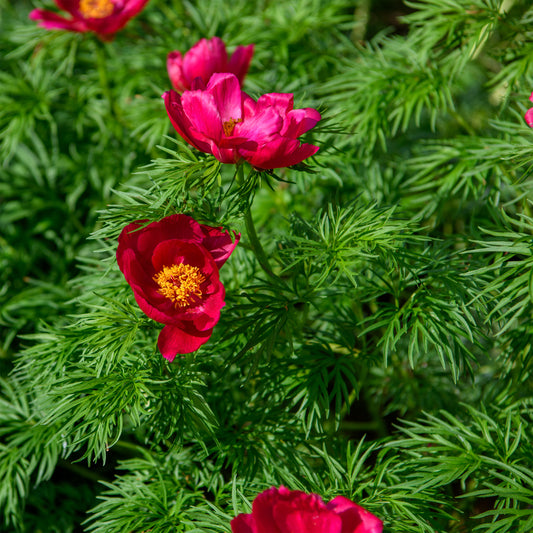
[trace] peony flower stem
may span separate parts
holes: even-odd
[[[253,252],[262,268],[269,276],[276,277],[270,265],[267,257],[257,235],[250,207],[249,205],[244,216],[245,225],[247,233]],[[244,169],[242,164],[238,164],[237,167],[236,179],[238,184],[241,185],[244,183]]]
[[[449,109],[449,113],[464,130],[470,135],[475,137],[477,134],[475,130],[468,123],[463,117],[462,115],[453,109]]]
[[[120,122],[119,117],[113,97],[110,88],[107,75],[106,60],[104,46],[106,44],[96,41],[94,45],[96,60],[96,66],[98,71],[101,89],[108,103],[111,114],[115,117],[116,120]]]
[[[103,478],[97,473],[92,471],[88,468],[70,462],[64,459],[59,459],[58,466],[82,478],[96,482],[100,482]]]

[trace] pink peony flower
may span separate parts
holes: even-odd
[[[206,85],[213,73],[233,73],[242,85],[248,71],[254,50],[254,45],[238,46],[229,58],[224,42],[218,37],[214,37],[210,40],[202,39],[183,56],[179,51],[170,52],[167,57],[167,68],[169,77],[174,88],[180,93],[191,88],[192,82],[199,77]]]
[[[221,309],[224,305],[225,289],[219,278],[219,270],[237,245],[240,235],[233,241],[229,233],[216,228],[200,224],[187,215],[172,215],[143,227],[144,220],[135,222],[123,228],[118,240],[117,259],[119,267],[133,291],[135,299],[143,312],[152,319],[165,325],[158,338],[158,347],[164,357],[171,361],[179,354],[189,353],[196,350],[210,338],[214,325],[218,322]]]
[[[526,112],[525,116],[525,120],[527,124],[531,127],[533,127],[533,108],[531,108]],[[533,92],[530,97],[530,101],[532,101],[533,103]]]
[[[253,502],[252,513],[239,515],[231,521],[231,528],[233,533],[381,533],[383,525],[380,519],[353,502],[342,496],[338,496],[326,504],[317,494],[309,494],[299,491],[291,491],[282,486],[278,489],[273,487],[258,495]]]
[[[293,95],[285,93],[271,93],[260,96],[257,102],[241,90],[237,76],[229,73],[212,74],[206,88],[198,88],[184,92],[181,96],[176,91],[166,91],[163,96],[167,112],[176,131],[190,144],[199,150],[211,154],[223,163],[238,163],[245,160],[255,167],[261,169],[269,169],[287,167],[298,163],[315,154],[319,148],[313,145],[299,142],[298,137],[315,126],[322,116],[313,108],[293,109]]]
[[[29,19],[40,21],[39,25],[47,29],[59,29],[77,32],[94,32],[103,40],[111,40],[116,32],[123,28],[129,20],[139,13],[145,6],[149,0],[54,0],[57,6],[69,14],[71,18],[66,18],[54,12],[42,9],[36,9],[30,12]]]

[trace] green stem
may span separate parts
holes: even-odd
[[[101,475],[90,470],[82,466],[75,464],[63,459],[59,459],[57,465],[57,466],[69,471],[73,473],[82,478],[95,482],[99,482],[105,479],[105,476]]]
[[[365,37],[369,20],[370,18],[370,13],[372,5],[372,0],[360,0],[354,12],[353,18],[354,22],[352,27],[351,38],[352,42],[357,43],[363,41]]]
[[[95,50],[97,71],[99,75],[100,85],[106,100],[107,100],[110,112],[117,122],[122,124],[119,112],[111,92],[108,80],[107,73],[105,51],[104,47],[107,46],[100,42],[94,42],[93,40]]]
[[[357,391],[354,387],[354,389],[352,389],[346,402],[343,403],[340,413],[340,419],[341,421],[346,417],[349,412],[351,407],[357,396]],[[343,423],[342,421],[341,424]]]
[[[104,52],[100,43],[95,43],[94,46],[96,58],[96,64],[99,76],[101,88],[109,104],[110,109],[113,110],[113,102],[107,76],[106,67],[106,61],[105,57]]]
[[[458,112],[453,109],[449,109],[449,113],[458,123],[468,134],[472,136],[476,136],[477,135],[475,131],[465,120]]]
[[[269,276],[276,277],[270,265],[267,257],[257,235],[250,207],[249,205],[244,216],[246,231],[253,251],[258,261],[262,268]],[[244,182],[244,172],[243,165],[241,164],[237,166],[236,181],[241,186]]]
[[[142,457],[144,450],[141,446],[134,444],[124,440],[118,440],[113,446],[113,450],[120,450],[124,453],[133,457]]]
[[[375,421],[362,422],[358,422],[342,421],[340,430],[344,431],[359,432],[364,431],[364,432],[368,431],[381,432],[381,428],[379,423]]]
[[[384,421],[381,415],[381,411],[378,406],[375,402],[375,398],[373,395],[371,398],[365,395],[365,402],[368,410],[372,418],[372,423],[375,424],[375,428],[373,428],[379,438],[383,438],[387,436],[388,432]]]

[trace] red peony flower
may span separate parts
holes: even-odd
[[[119,267],[133,291],[135,299],[143,312],[152,319],[165,325],[158,338],[158,347],[164,357],[171,361],[179,354],[189,353],[196,350],[210,338],[214,326],[219,320],[220,310],[224,305],[225,288],[219,279],[219,270],[237,245],[240,235],[235,234],[236,238],[233,242],[230,234],[215,228],[200,224],[187,215],[172,215],[143,227],[144,221],[137,221],[123,228],[118,240],[117,259]]]
[[[169,117],[175,129],[187,142],[199,150],[211,154],[223,163],[236,163],[245,160],[258,169],[272,169],[294,165],[315,154],[319,148],[313,145],[299,142],[298,137],[315,126],[322,116],[313,108],[293,109],[293,95],[285,93],[271,93],[260,96],[257,102],[241,90],[237,77],[230,73],[217,73],[212,75],[206,87],[196,78],[196,90],[185,91],[181,96],[176,91],[166,91],[163,96]]]
[[[29,19],[41,21],[39,25],[47,29],[60,29],[77,32],[94,32],[105,41],[113,38],[114,34],[125,26],[129,20],[139,13],[145,6],[149,0],[54,0],[57,6],[69,14],[71,18],[66,18],[54,12],[42,9],[35,9],[29,14]]]
[[[525,116],[525,120],[527,124],[531,127],[533,127],[533,108],[531,108],[526,112]],[[532,101],[533,103],[533,92],[530,97],[530,101]]]
[[[214,37],[210,40],[202,39],[183,56],[179,51],[170,52],[167,57],[167,68],[169,77],[174,88],[180,93],[191,88],[192,83],[196,78],[200,78],[205,86],[213,73],[233,73],[242,85],[248,71],[254,50],[254,45],[238,46],[230,58],[228,56],[224,42],[219,37]]]
[[[339,495],[327,504],[316,494],[309,494],[299,491],[291,491],[282,486],[278,489],[273,487],[258,495],[254,500],[251,514],[240,514],[231,521],[231,528],[233,533],[381,533],[383,525],[380,519],[353,502]]]

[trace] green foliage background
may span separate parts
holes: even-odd
[[[528,0],[424,0],[404,2],[369,0],[155,0],[107,45],[92,36],[40,29],[26,17],[33,7],[51,6],[53,2],[0,2],[0,376],[0,506],[3,532],[229,532],[230,518],[249,509],[254,496],[272,484],[319,493],[327,500],[342,493],[383,519],[386,532],[533,532],[533,245],[532,183],[533,133],[522,120],[533,85],[533,8]],[[164,63],[169,50],[185,51],[202,38],[218,35],[231,47],[255,42],[255,54],[245,85],[247,93],[294,92],[296,107],[319,107],[325,119],[306,137],[322,148],[303,168],[249,175],[243,187],[235,184],[232,168],[187,147],[171,129],[160,95],[170,87]],[[154,344],[161,327],[142,314],[115,262],[116,238],[125,225],[137,219],[156,220],[177,212],[243,232],[241,242],[221,272],[227,295],[221,319],[210,341],[195,353],[165,362]],[[274,273],[265,272],[253,253],[242,218],[249,207]]]

